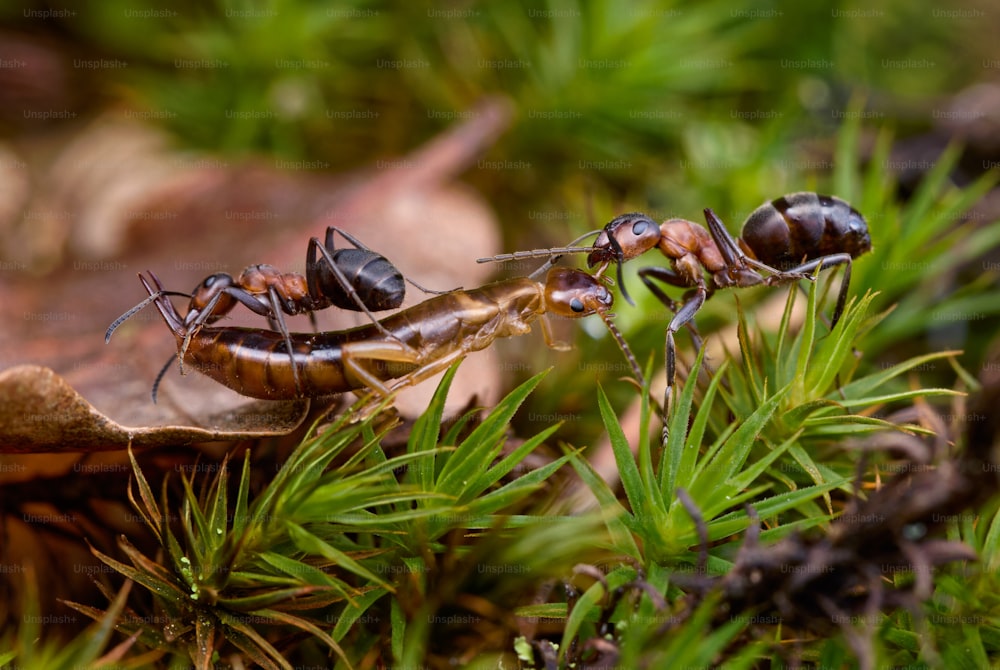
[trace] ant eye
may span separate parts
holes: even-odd
[[[576,313],[582,313],[585,309],[583,302],[578,298],[573,298],[569,304],[571,310]]]

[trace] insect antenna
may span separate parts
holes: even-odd
[[[176,356],[171,356],[166,362],[157,375],[153,383],[151,391],[152,401],[155,405],[157,401],[158,389],[160,384],[176,358]]]
[[[536,250],[529,253],[534,253],[540,251],[549,251],[555,253],[550,255],[547,261],[529,275],[529,278],[537,280],[559,261],[564,253],[579,253],[585,251],[591,251],[592,247],[581,247],[575,246],[589,237],[598,235],[601,231],[590,231],[572,241],[567,247],[548,249],[550,250]]]
[[[557,247],[514,252],[496,255],[492,257],[478,258],[476,263],[499,262],[505,262],[535,258],[540,258],[556,256],[573,253],[588,253],[593,251],[593,247],[581,247],[575,246],[584,240],[590,237],[595,237],[600,234],[601,230],[595,230],[584,234],[571,242],[570,244],[564,247]]]
[[[614,338],[616,343],[628,362],[640,391],[645,388],[644,377],[636,359],[627,342],[622,334],[612,320],[614,314],[602,311],[598,314]],[[662,417],[663,411],[655,400],[651,399],[657,411]]]
[[[106,333],[105,342],[109,342],[114,331],[125,321],[148,305],[154,302],[162,296],[175,296],[191,298],[191,294],[181,292],[161,290],[153,293],[119,317],[110,325]]]

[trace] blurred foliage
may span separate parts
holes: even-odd
[[[525,161],[533,167],[505,176],[503,189],[518,188],[542,200],[565,180],[588,175],[623,192],[640,192],[661,182],[682,179],[691,195],[674,202],[700,204],[707,194],[716,207],[727,208],[732,202],[700,190],[706,186],[733,191],[734,172],[774,194],[773,174],[800,172],[787,164],[789,139],[831,134],[849,97],[859,90],[869,93],[880,120],[912,121],[914,97],[926,102],[977,80],[981,58],[989,57],[992,13],[967,5],[956,15],[894,0],[875,9],[831,1],[792,6],[776,2],[589,2],[435,3],[347,2],[320,4],[299,0],[265,2],[163,3],[114,0],[78,3],[71,17],[45,19],[93,50],[128,62],[128,67],[106,75],[132,102],[161,115],[162,122],[195,146],[236,153],[255,152],[328,160],[339,166],[371,161],[373,152],[401,152],[458,118],[482,95],[504,93],[517,102],[521,121],[497,150],[497,158]],[[29,13],[48,9],[42,4],[6,10],[7,19],[37,27]]]

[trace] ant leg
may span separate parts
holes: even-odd
[[[272,285],[268,287],[268,295],[270,302],[271,318],[276,326],[278,331],[282,334],[290,360],[296,391],[300,396],[303,391],[295,359],[294,352],[289,331],[284,320],[280,303],[280,299],[274,286]]]
[[[390,338],[397,339],[394,335],[383,326],[376,317],[363,302],[335,262],[329,250],[319,243],[318,238],[314,237],[310,239],[307,255],[307,283],[310,294],[320,295],[316,266],[317,261],[315,251],[319,250],[331,271],[343,290],[350,296],[355,303],[370,319],[382,335]],[[340,230],[330,227],[328,231],[328,241],[332,244],[332,230]]]
[[[846,302],[851,275],[852,263],[852,257],[846,253],[840,253],[821,257],[805,263],[792,269],[788,273],[802,273],[817,274],[824,269],[840,265],[845,265],[845,270],[831,324],[831,329],[836,326],[843,312]],[[769,285],[777,285],[796,280],[794,278],[770,277],[765,281]]]
[[[649,291],[675,314],[679,311],[678,303],[665,294],[658,286],[653,283],[651,279],[656,279],[664,283],[684,288],[690,288],[688,281],[669,268],[655,267],[647,267],[639,270],[638,275]],[[704,343],[694,321],[690,320],[685,325],[691,336],[695,350],[699,351]],[[713,294],[706,289],[706,299]],[[707,372],[711,373],[710,367]]]
[[[666,331],[665,342],[665,352],[667,384],[664,393],[663,409],[664,413],[664,422],[661,440],[665,443],[669,435],[669,431],[667,423],[672,390],[675,379],[676,368],[674,334],[683,326],[690,322],[699,309],[703,306],[708,296],[708,292],[704,286],[699,286],[687,297],[685,302],[673,317]]]
[[[710,233],[720,252],[730,273],[735,275],[733,279],[736,286],[743,287],[759,284],[763,279],[755,270],[767,272],[771,275],[780,277],[787,281],[793,281],[803,279],[809,279],[810,275],[795,270],[789,271],[781,271],[746,255],[718,217],[711,208],[705,208],[704,214]]]

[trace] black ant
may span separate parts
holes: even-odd
[[[190,301],[183,323],[187,333],[178,352],[178,359],[182,362],[192,339],[203,326],[216,322],[240,304],[268,319],[274,329],[281,333],[289,356],[294,357],[293,343],[282,314],[295,315],[307,313],[315,330],[316,326],[314,312],[333,306],[365,313],[383,335],[392,336],[376,318],[373,312],[395,309],[401,305],[405,297],[405,281],[426,293],[442,293],[426,289],[407,279],[383,256],[373,251],[345,231],[332,226],[327,228],[324,245],[315,237],[310,239],[307,253],[306,274],[283,273],[271,265],[261,264],[249,266],[236,278],[226,273],[208,275],[190,294],[165,290],[162,294],[189,297]],[[150,296],[121,316],[110,326],[106,334],[106,342],[120,324],[154,300],[156,296]],[[355,247],[335,248],[335,232],[339,234]],[[169,360],[154,384],[154,400],[158,383],[170,364]],[[294,368],[296,388],[301,385]]]
[[[616,262],[623,295],[629,303],[634,304],[622,284],[621,264],[657,247],[671,262],[671,267],[646,267],[638,271],[639,277],[655,296],[675,313],[666,331],[665,356],[667,375],[664,410],[668,405],[676,368],[674,334],[682,327],[688,326],[696,342],[701,341],[691,319],[717,289],[759,285],[775,286],[811,278],[821,269],[844,264],[845,271],[831,325],[836,325],[845,307],[853,259],[869,251],[871,244],[867,223],[861,214],[841,198],[800,191],[763,204],[751,214],[744,225],[741,238],[735,240],[711,209],[704,209],[708,229],[688,220],[673,218],[658,225],[646,215],[639,213],[623,214],[610,221],[599,234],[593,246],[521,252],[481,260],[504,260],[562,253],[588,252],[588,266],[602,265],[596,274],[602,275],[610,263]],[[688,289],[680,305],[668,297],[652,280]]]

